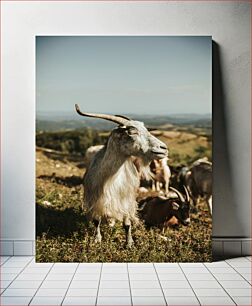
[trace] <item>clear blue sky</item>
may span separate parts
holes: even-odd
[[[196,37],[188,36],[183,37],[169,36],[120,36],[116,37],[82,36],[38,36],[36,40],[36,90],[37,112],[63,112],[72,113],[75,102],[79,104],[83,110],[91,112],[151,114],[197,113],[198,114],[211,113],[212,59],[212,42],[211,37],[200,36]]]

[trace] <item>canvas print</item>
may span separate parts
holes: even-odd
[[[211,261],[212,207],[212,53],[212,38],[207,36],[36,36],[36,262],[194,262]]]

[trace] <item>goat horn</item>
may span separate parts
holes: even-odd
[[[183,185],[184,191],[185,189],[186,197],[186,201],[189,202],[190,202],[190,198],[188,190],[185,185]]]
[[[122,125],[128,125],[129,120],[125,118],[113,115],[104,114],[86,113],[81,112],[80,108],[79,108],[78,104],[75,104],[75,107],[78,114],[82,116],[98,118],[108,120],[116,123]]]
[[[168,187],[177,194],[181,202],[185,202],[185,200],[182,194],[176,189],[172,187]]]
[[[125,116],[121,115],[114,115],[117,117],[125,119],[130,121],[131,119]]]

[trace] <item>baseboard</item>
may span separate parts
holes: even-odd
[[[212,250],[214,259],[219,259],[231,257],[249,256],[252,255],[251,248],[251,244],[252,238],[246,238],[216,237],[212,239]],[[5,239],[0,241],[1,246],[0,251],[0,256],[31,256],[35,255],[35,240],[9,240]]]
[[[0,255],[3,256],[31,256],[35,255],[35,240],[11,240],[5,239],[0,241],[0,246],[1,244],[0,251]]]
[[[212,246],[213,258],[216,259],[220,259],[232,257],[248,256],[252,255],[251,243],[252,239],[250,238],[245,238],[225,237],[214,237],[216,238],[212,238]]]

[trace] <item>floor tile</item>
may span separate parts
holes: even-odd
[[[53,265],[56,267],[63,270],[66,268],[67,268],[67,269],[71,267],[73,268],[77,268],[80,264],[75,262],[57,262]],[[89,263],[90,265],[92,264],[90,263]]]
[[[177,264],[182,267],[203,267],[204,269],[204,263],[193,263],[195,262],[191,263],[186,263],[182,262],[182,263]]]
[[[48,273],[50,269],[50,267],[42,268],[28,267],[24,269],[22,273],[31,274],[44,274],[44,275]]]
[[[14,281],[13,281],[11,285],[8,287],[11,289],[27,289],[38,288],[40,285],[42,281],[33,281],[35,280],[29,281],[20,281],[16,280]]]
[[[209,267],[230,267],[229,264],[224,261],[216,261],[218,262],[204,263],[204,266]]]
[[[203,296],[207,297],[210,296],[214,297],[227,296],[227,293],[221,288],[194,288],[195,295],[196,294],[199,298],[199,296]]]
[[[53,305],[53,306],[57,305],[61,305],[63,298],[63,296],[57,297],[55,297],[35,296],[32,300],[30,305],[41,305],[39,306],[46,305]]]
[[[162,290],[160,288],[158,289],[142,288],[131,288],[131,292],[132,296],[163,296]]]
[[[198,300],[197,298],[192,296],[193,297],[166,297],[167,304],[170,306],[175,305],[191,305],[189,306],[196,305],[200,305]]]
[[[251,268],[249,267],[234,267],[234,268],[237,272],[241,274],[246,273],[250,273],[251,275]]]
[[[112,296],[116,297],[123,296],[121,297],[126,296],[130,296],[130,292],[129,288],[114,288],[110,289],[104,288],[99,288],[98,296]]]
[[[142,268],[144,269],[138,267],[134,267],[128,268],[129,273],[143,273],[141,274],[155,273],[155,270],[153,266],[149,266],[151,267]]]
[[[156,274],[152,273],[153,274],[140,274],[130,273],[129,276],[130,280],[157,280],[157,278]]]
[[[81,281],[79,280],[73,280],[70,285],[70,288],[77,288],[75,289],[82,288],[88,288],[86,289],[94,288],[98,288],[98,285],[99,281],[97,280],[92,281],[88,280]],[[116,281],[115,283],[117,283]]]
[[[178,263],[170,262],[166,263],[160,262],[162,263],[154,263],[155,268],[160,267],[166,267],[179,266],[179,264]]]
[[[247,262],[247,261],[246,257],[234,257],[236,258],[232,258],[225,260],[225,261],[229,263],[232,262]]]
[[[12,280],[2,280],[2,278],[0,282],[1,288],[6,288],[11,284]]]
[[[174,266],[176,267],[166,267],[156,268],[156,270],[158,274],[169,273],[177,274],[178,273],[183,273],[180,267],[178,266]]]
[[[58,274],[54,273],[54,274],[49,273],[46,277],[46,280],[53,280],[58,281],[67,280],[71,280],[73,276],[72,274]]]
[[[13,267],[3,267],[5,266],[1,267],[1,274],[17,274],[21,272],[23,268],[19,267],[11,268]]]
[[[251,288],[226,288],[226,290],[230,296],[251,296],[252,290],[251,292]]]
[[[29,274],[23,273],[19,275],[16,280],[20,281],[23,280],[42,280],[46,277],[45,276],[44,274]]]
[[[201,289],[206,288],[221,288],[221,286],[217,281],[213,280],[207,281],[206,279],[205,281],[199,280],[190,280],[190,283],[193,288],[200,288],[198,289],[203,288]]]
[[[247,273],[243,273],[241,276],[245,279],[251,284],[252,284],[252,277],[250,273],[245,274]]]
[[[97,294],[98,288],[77,288],[79,289],[73,288],[69,288],[66,295],[69,296],[96,296]]]
[[[99,288],[105,288],[109,289],[118,288],[129,288],[129,281],[101,281],[99,285]]]
[[[37,289],[35,288],[18,289],[11,289],[7,288],[3,293],[2,296],[7,296],[11,297],[18,296],[33,296],[35,293]]]
[[[131,302],[131,298],[129,297],[100,297],[99,295],[97,302],[97,306],[106,305],[120,305],[127,306],[132,305]]]
[[[128,263],[128,268],[135,267],[136,267],[139,268],[137,267],[146,268],[153,267],[153,263]],[[166,264],[165,262],[164,264]]]
[[[178,288],[180,289],[176,288],[172,288],[168,289],[163,289],[164,295],[167,296],[185,296],[183,297],[190,296],[195,296],[194,292],[191,289],[187,288],[182,288],[184,289]]]
[[[99,274],[101,270],[101,266],[87,267],[89,266],[79,266],[76,271],[76,274],[83,273],[91,274],[94,273]]]
[[[63,305],[70,305],[77,306],[75,305],[82,306],[86,305],[91,306],[96,304],[96,297],[84,297],[86,296],[78,297],[70,297],[66,296],[62,304]]]
[[[1,280],[14,280],[15,278],[16,276],[17,278],[17,274],[2,274],[1,272]]]
[[[29,263],[27,262],[29,262],[33,259],[35,258],[32,256],[14,256],[9,259],[10,263],[12,260],[13,262],[16,261],[14,262],[20,261]]]
[[[229,267],[210,267],[208,268],[212,274],[228,274],[232,273],[231,274],[236,272],[233,268]]]
[[[49,268],[53,266],[55,264],[53,263],[38,263],[31,261],[27,266],[27,267],[36,268]]]
[[[183,273],[179,274],[179,273],[176,274],[172,273],[170,274],[158,274],[159,279],[160,281],[169,280],[186,280],[186,278]]]
[[[250,297],[233,297],[233,299],[237,305],[242,306],[242,305],[247,306],[251,306],[252,304],[252,298]]]
[[[124,273],[126,274],[117,273],[119,274],[102,274],[101,276],[101,280],[113,280],[111,281],[116,280],[128,280],[128,274]],[[99,277],[98,278],[99,280]]]
[[[43,289],[45,288],[40,288],[36,294],[36,296],[49,296],[47,297],[56,296],[64,296],[67,290],[66,288],[49,288]]]
[[[188,281],[184,280],[162,280],[161,283],[162,288],[168,289],[169,288],[190,288],[190,283],[189,285]]]
[[[218,306],[222,305],[222,306],[226,305],[230,306],[235,304],[230,297],[226,296],[227,297],[198,297],[199,300],[202,306],[207,305],[212,306],[214,305]]]
[[[58,264],[56,264],[51,268],[50,273],[55,274],[72,274],[76,271],[77,267],[78,266],[69,266],[71,267],[63,266],[58,266]]]
[[[30,304],[29,303],[32,298],[32,296],[28,297],[30,296],[23,297],[19,296],[20,297],[1,297],[1,306],[7,305],[11,306],[16,305],[14,306],[19,305],[25,306]]]
[[[194,267],[196,268],[190,267],[182,267],[184,273],[187,274],[202,274],[202,273],[204,274],[210,272],[204,267]]]
[[[75,274],[73,280],[91,280],[89,281],[99,280],[100,278],[100,274],[96,273],[98,274],[91,274],[93,273],[88,274],[84,273],[85,274]]]
[[[152,289],[156,289],[160,288],[160,284],[159,284],[158,280],[150,281],[138,281],[132,280],[134,281],[130,281],[130,287],[133,288],[143,288],[147,289],[148,288]]]
[[[247,282],[244,280],[243,282],[242,280],[238,281],[229,281],[221,280],[219,281],[221,285],[225,288],[251,288],[251,285]]]
[[[93,263],[81,262],[83,263],[79,263],[79,267],[103,267],[101,266],[106,265],[106,263]],[[119,265],[122,263],[108,263],[111,265]]]
[[[252,266],[252,263],[248,261],[246,262],[229,262],[230,266],[232,266],[234,268],[247,268],[251,270]]]
[[[199,274],[187,274],[186,277],[187,277],[189,281],[194,280],[215,280],[214,276],[209,273],[201,273]]]
[[[3,267],[6,268],[25,268],[27,264],[26,262],[19,261],[15,262],[11,261],[13,262],[8,261],[1,266],[1,271]]]
[[[9,261],[7,260],[11,257],[9,256],[0,256],[0,262],[1,266],[4,262]]]
[[[127,267],[126,265],[124,266],[113,267],[106,266],[104,267],[103,265],[102,272],[103,273],[127,273]]]
[[[61,289],[68,288],[69,284],[70,284],[70,280],[60,281],[53,281],[47,280],[43,282],[41,286],[42,289],[58,289],[63,288]]]
[[[155,305],[159,306],[166,305],[166,303],[164,297],[161,296],[153,297],[146,296],[142,297],[134,296],[132,297],[133,303],[133,305],[146,306],[148,305],[157,306]]]
[[[215,274],[215,278],[218,280],[236,280],[241,281],[239,280],[244,280],[241,275],[240,275],[237,273],[230,273],[226,274],[224,273],[222,274]]]

